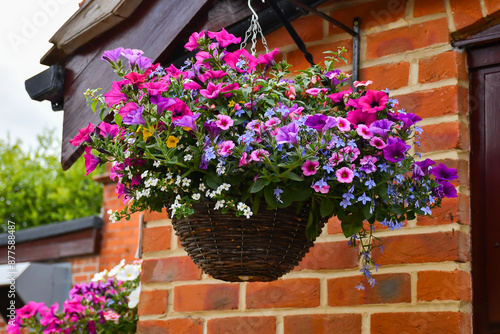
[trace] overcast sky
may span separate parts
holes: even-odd
[[[36,136],[42,133],[43,128],[55,128],[57,137],[62,138],[63,111],[53,112],[49,101],[40,102],[31,100],[24,87],[24,81],[49,67],[40,64],[40,58],[53,46],[48,41],[55,33],[78,8],[78,0],[2,0],[0,4],[0,72],[1,76],[0,85],[0,140],[6,140],[9,133],[12,140],[22,139],[24,148],[36,147]]]

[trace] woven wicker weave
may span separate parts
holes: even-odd
[[[292,206],[284,209],[266,210],[264,203],[258,213],[250,218],[238,217],[231,213],[223,214],[218,210],[214,210],[214,203],[200,203],[194,205],[195,213],[187,218],[172,220],[173,227],[182,245],[195,263],[206,273],[217,279],[233,282],[250,281],[274,281],[294,268],[310,249],[314,242],[307,240],[305,232],[309,211],[305,206],[297,215],[297,206]],[[319,233],[325,222],[321,221],[319,225]]]

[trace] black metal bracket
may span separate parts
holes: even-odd
[[[353,30],[342,23],[328,15],[312,7],[297,0],[287,0],[290,2],[330,22],[348,33],[353,37],[352,62],[352,81],[359,81],[360,53],[360,31],[361,19],[358,17],[354,18],[353,23]],[[297,33],[286,16],[275,1],[276,0],[267,0],[271,7],[287,30],[299,48],[304,54],[307,61],[313,66],[315,65],[312,55],[307,50],[306,46]]]

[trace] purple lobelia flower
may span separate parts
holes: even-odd
[[[405,152],[410,149],[411,146],[406,144],[402,139],[398,138],[389,138],[387,142],[387,146],[383,149],[384,156],[388,161],[396,163],[397,162],[402,161],[405,157]]]
[[[305,125],[318,131],[318,133],[322,134],[327,130],[333,127],[338,125],[338,122],[334,117],[328,116],[321,114],[314,114],[316,115],[309,116],[305,122]]]
[[[444,164],[439,164],[439,165],[431,170],[431,173],[439,180],[454,180],[458,178],[457,171],[456,169],[446,167]]]
[[[144,110],[144,106],[141,106],[136,109],[129,112],[127,116],[123,118],[123,123],[129,125],[133,125],[138,124],[145,125],[145,121],[142,116],[142,114]]]
[[[277,144],[292,143],[290,144],[296,145],[298,144],[297,137],[299,130],[299,126],[294,122],[286,126],[281,127],[283,128],[277,128],[278,132],[275,138],[276,138]]]

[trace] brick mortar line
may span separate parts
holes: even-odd
[[[407,1],[406,2],[405,15],[405,19],[410,22],[410,21],[414,19],[414,10],[415,0],[409,0]]]
[[[328,6],[321,8],[321,10],[329,15],[330,12],[336,9],[338,9],[355,6],[360,5],[366,3],[372,2],[374,0],[352,0],[348,2],[338,3],[334,3]]]
[[[410,274],[411,282],[410,280],[411,290],[411,302],[409,302],[413,305],[416,305],[418,301],[417,298],[417,289],[418,273],[416,272],[411,272]]]
[[[436,20],[447,17],[445,13],[435,13],[420,17],[416,18],[413,18],[409,20],[405,18],[401,18],[396,21],[388,23],[389,24],[375,26],[368,29],[362,30],[362,38],[370,35],[382,32],[408,27],[408,28],[412,26]]]
[[[450,34],[451,33],[457,31],[453,16],[451,7],[450,0],[444,0],[444,3],[447,17],[448,21],[448,26]]]
[[[280,315],[277,315],[276,318],[276,334],[284,334],[284,316]]]
[[[403,62],[409,62],[415,60],[430,58],[448,51],[454,50],[453,49],[450,43],[446,42],[447,43],[438,43],[427,46],[422,48],[411,50],[406,51],[401,53],[393,54],[381,57],[374,59],[366,59],[361,61],[361,69],[380,65],[393,64],[397,64]],[[352,69],[352,65],[346,65],[338,68],[343,71],[347,71]]]
[[[417,273],[423,271],[451,271],[458,270],[470,273],[471,269],[470,262],[463,263],[454,261],[445,261],[443,262],[437,262],[417,263],[403,264],[383,265],[378,269],[377,274],[406,274]],[[320,280],[325,279],[348,277],[361,277],[358,267],[354,268],[334,270],[308,271],[294,272],[290,273],[283,277],[283,280],[315,278]],[[175,287],[179,286],[194,285],[209,285],[232,284],[218,280],[212,279],[205,281],[196,280],[188,281],[158,282],[154,283],[143,283],[142,286],[143,291],[169,290],[169,301]],[[240,285],[245,283],[236,283]]]
[[[361,330],[362,330],[361,334],[370,334],[371,332],[371,317],[370,313],[366,312],[364,312],[362,313],[362,317]]]
[[[157,259],[175,257],[186,256],[188,255],[186,251],[182,248],[177,248],[179,249],[164,250],[160,251],[148,252],[143,253],[143,258],[144,260]]]
[[[479,0],[479,2],[481,10],[483,17],[487,17],[488,15],[488,13],[485,2],[484,0]]]
[[[171,221],[171,219],[162,219],[158,220],[155,220],[147,221],[145,225],[147,229],[148,228],[159,227],[172,226]]]
[[[432,152],[422,153],[422,159],[420,160],[424,160],[427,158],[434,160],[443,160],[447,159],[454,160],[462,160],[469,161],[469,151],[459,150],[447,150],[443,151],[436,151]]]
[[[320,281],[320,306],[327,306],[328,304],[328,290],[327,279],[325,278],[321,278]]]
[[[418,83],[414,85],[411,85],[396,89],[390,92],[390,94],[393,98],[401,95],[405,95],[418,92],[430,91],[441,88],[453,86],[458,86],[458,78],[449,78],[451,79],[446,79],[435,82],[427,83],[424,84]]]
[[[326,307],[304,308],[284,308],[254,309],[242,311],[234,310],[212,310],[204,311],[176,312],[168,314],[167,319],[200,318],[206,321],[222,318],[240,317],[265,316],[283,317],[301,315],[323,315],[346,314],[361,314],[365,313],[370,316],[374,314],[385,313],[418,313],[441,312],[462,312],[467,313],[466,307],[470,305],[468,302],[460,301],[442,301],[437,300],[430,302],[425,302],[421,301],[413,305],[409,303],[375,304],[365,305],[332,306]],[[139,321],[156,320],[167,320],[164,315],[143,315],[139,317]]]
[[[457,113],[456,114],[440,116],[424,118],[418,124],[419,126],[423,126],[434,125],[445,123],[458,122],[466,123],[466,121],[461,120],[465,117],[460,117],[461,115]],[[425,132],[424,130],[423,136],[425,136]]]
[[[245,282],[239,284],[239,291],[238,310],[246,310],[246,291],[247,283]]]

